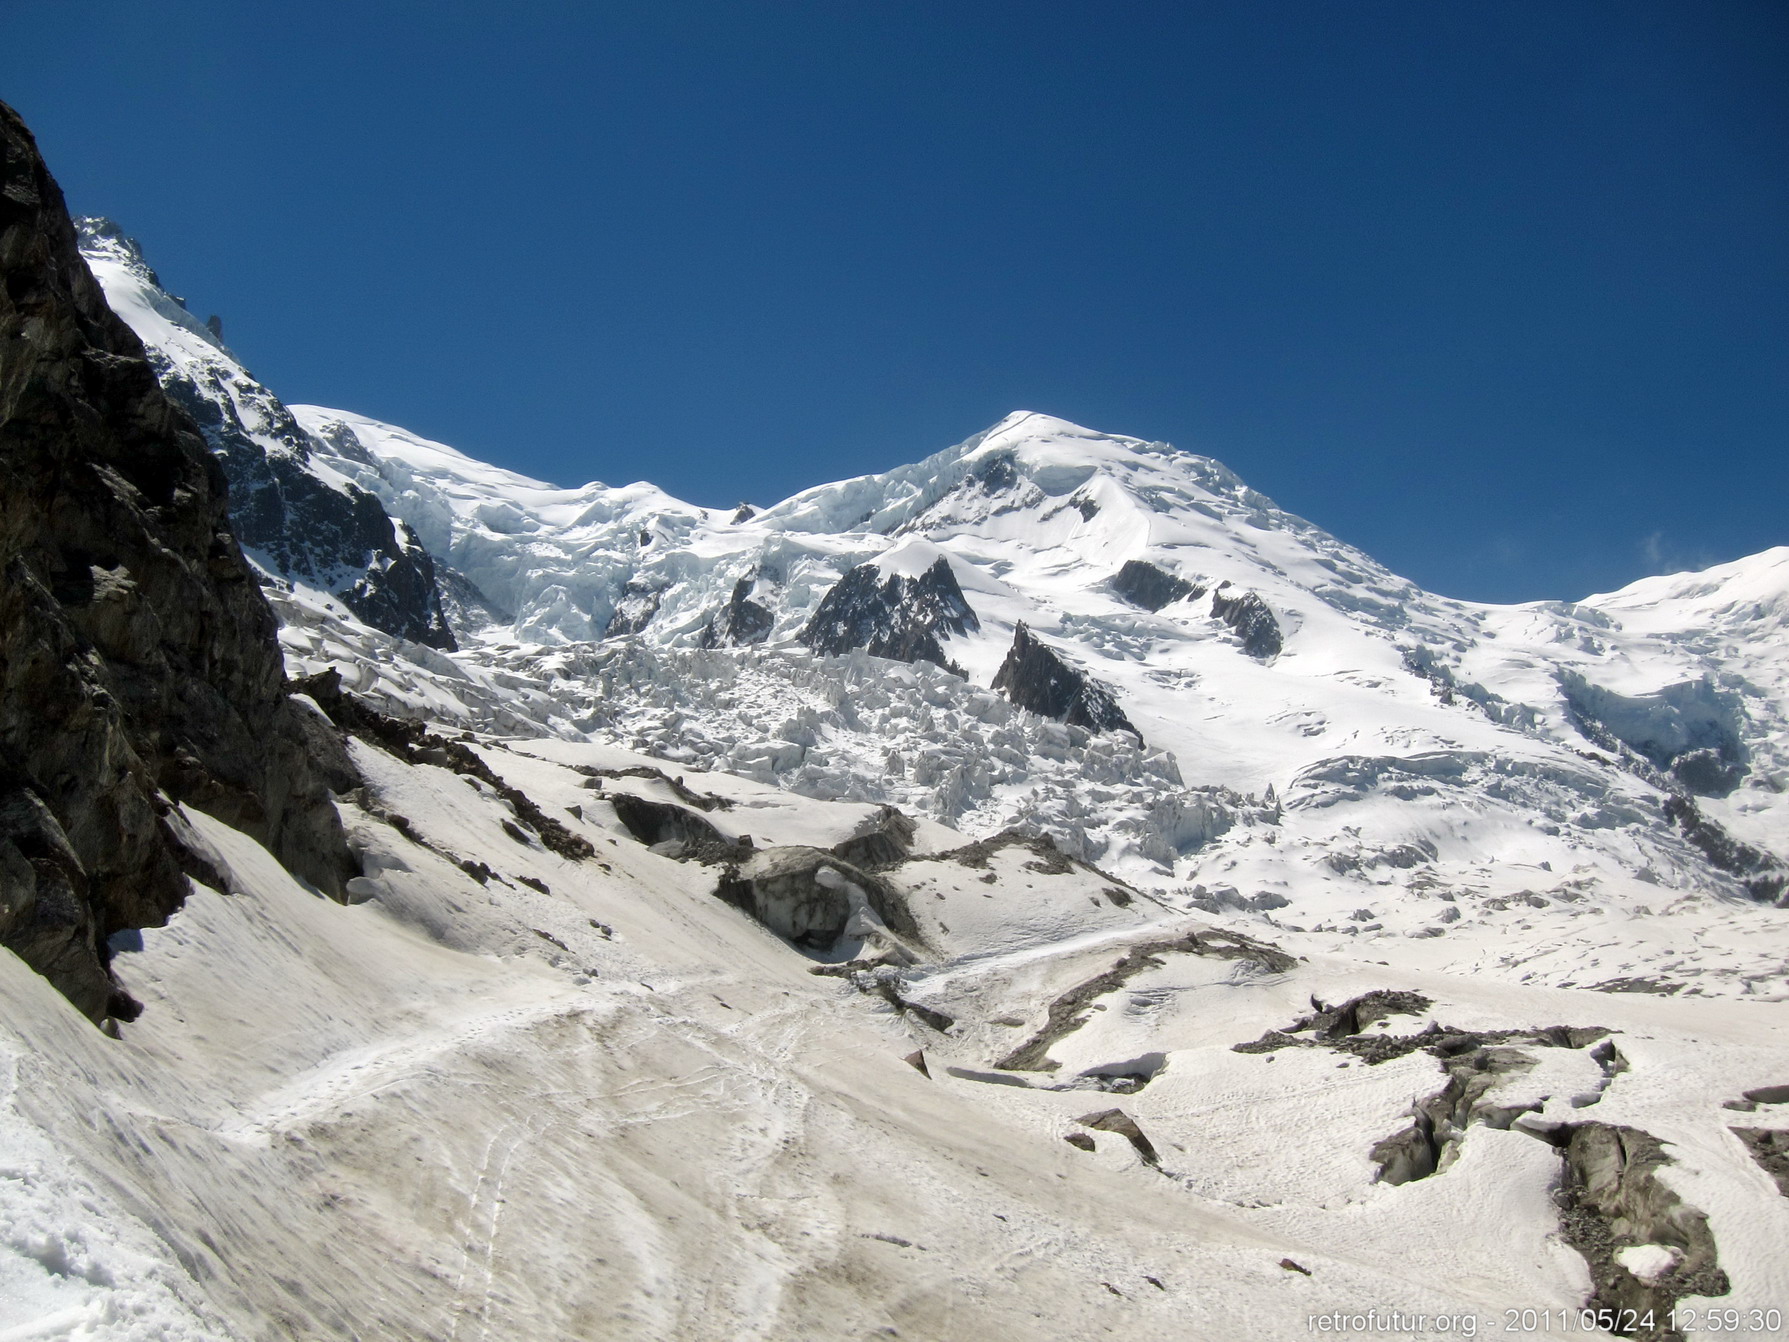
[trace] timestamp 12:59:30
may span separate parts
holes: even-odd
[[[1577,1309],[1510,1308],[1503,1311],[1502,1333],[1534,1335],[1597,1332],[1622,1334],[1683,1331],[1715,1335],[1782,1335],[1783,1311],[1776,1308],[1675,1308],[1662,1312],[1588,1307]]]

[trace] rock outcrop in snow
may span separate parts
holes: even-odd
[[[1127,559],[1112,580],[1113,590],[1127,601],[1154,614],[1173,602],[1194,598],[1205,594],[1203,587],[1167,572],[1157,565],[1143,560]]]
[[[991,683],[1018,707],[1093,732],[1123,731],[1142,738],[1117,703],[1114,693],[1065,661],[1062,656],[1034,637],[1022,622],[1015,628],[1012,646]]]
[[[861,649],[873,656],[909,663],[921,660],[963,674],[944,652],[940,639],[980,629],[980,623],[963,594],[947,559],[941,556],[917,576],[886,571],[878,564],[862,564],[851,569],[825,594],[800,637],[803,643],[819,654],[836,655]]]
[[[1252,657],[1266,661],[1279,654],[1283,646],[1282,631],[1272,612],[1258,594],[1252,592],[1230,593],[1227,583],[1221,583],[1210,599],[1213,615],[1231,627],[1241,639],[1244,650]]]
[[[775,616],[767,607],[752,600],[753,582],[752,578],[741,578],[736,584],[727,604],[716,612],[699,641],[703,648],[751,646],[763,642],[769,635],[775,623]]]

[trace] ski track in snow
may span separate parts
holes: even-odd
[[[216,1131],[228,1140],[266,1143],[273,1136],[308,1124],[325,1121],[348,1106],[420,1074],[440,1075],[440,1065],[463,1051],[492,1042],[503,1034],[525,1031],[545,1019],[596,1014],[597,1008],[586,996],[513,1006],[476,1013],[428,1030],[419,1037],[408,1035],[348,1051],[297,1077],[274,1092],[258,1098],[248,1113],[220,1124]]]

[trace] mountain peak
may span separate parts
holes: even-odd
[[[185,299],[169,292],[146,259],[139,241],[126,235],[119,223],[102,216],[84,216],[73,219],[81,254],[105,290],[108,302],[151,349],[203,358],[208,350],[234,361],[236,356],[223,344],[216,319],[208,323],[187,310]]]

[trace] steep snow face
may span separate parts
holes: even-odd
[[[165,390],[198,424],[229,478],[231,522],[246,550],[268,573],[329,590],[376,628],[435,647],[452,648],[454,641],[442,608],[433,558],[411,529],[392,521],[376,498],[336,468],[274,394],[253,378],[222,341],[220,329],[197,320],[162,286],[137,247],[110,220],[77,220],[82,254],[113,308],[142,340]]]
[[[577,489],[561,489],[474,460],[446,446],[350,412],[297,405],[292,414],[334,454],[330,464],[357,485],[377,495],[388,510],[415,530],[425,547],[475,584],[494,610],[503,613],[508,636],[546,644],[602,638],[619,612],[625,617],[651,604],[650,597],[681,580],[698,564],[688,547],[716,515],[679,501],[647,483],[612,489],[596,482]],[[682,556],[681,564],[664,562],[668,553]],[[724,592],[712,604],[717,610],[727,599]]]

